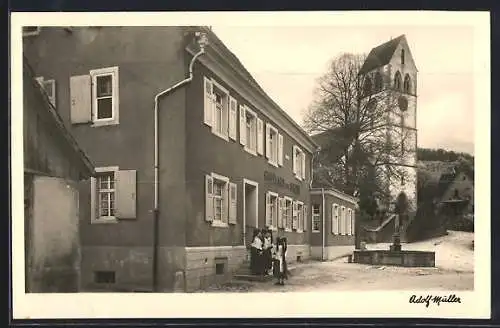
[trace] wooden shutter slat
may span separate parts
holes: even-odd
[[[205,179],[205,220],[209,222],[213,222],[213,180],[212,176],[206,174]]]
[[[75,124],[80,123],[88,123],[92,121],[92,109],[91,86],[91,79],[90,75],[83,75],[79,76],[70,76],[70,117],[71,123]]]
[[[246,118],[245,109],[243,105],[240,105],[239,107],[239,111],[240,133],[240,144],[244,146],[246,145]]]
[[[282,166],[283,164],[283,136],[282,134],[278,134],[278,165]]]
[[[229,136],[232,140],[236,140],[236,136],[237,124],[236,126],[237,118],[237,104],[236,100],[232,97],[230,97],[229,106]]]
[[[116,214],[117,218],[122,219],[136,219],[136,170],[121,170],[115,172],[115,187],[116,193],[115,197],[116,207]]]
[[[264,151],[264,144],[263,125],[263,120],[258,118],[257,121],[257,150],[258,154],[262,155]]]
[[[237,185],[234,183],[230,183],[229,186],[229,201],[230,205],[229,218],[229,223],[232,224],[236,224],[237,222]]]
[[[208,126],[212,126],[213,122],[213,101],[214,103],[213,94],[213,83],[206,77],[204,77],[204,123],[208,125]]]

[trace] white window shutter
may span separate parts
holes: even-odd
[[[271,156],[270,138],[270,127],[267,123],[266,125],[265,132],[265,138],[266,144],[265,155],[268,160]]]
[[[206,204],[205,213],[205,220],[210,222],[213,221],[213,177],[209,175],[205,175],[205,206]]]
[[[301,178],[304,180],[306,176],[305,174],[306,170],[306,164],[305,166],[306,162],[306,157],[304,152],[302,152],[301,155],[302,164],[301,166],[302,172],[300,172],[301,174]]]
[[[240,104],[239,108],[240,126],[240,144],[242,145],[246,145],[246,115],[245,108],[244,106]]]
[[[282,166],[283,164],[283,136],[282,134],[278,134],[278,165]]]
[[[80,76],[74,76],[70,77],[70,115],[71,123],[75,124],[80,123],[88,123],[92,121],[92,110],[91,87],[91,79],[90,75],[82,75]]]
[[[341,217],[340,219],[341,223],[340,228],[340,234],[345,235],[346,230],[345,227],[345,222],[346,218],[345,207],[342,207],[341,213]]]
[[[227,223],[228,223],[229,207],[230,207],[229,196],[229,183],[225,183],[224,188],[222,192],[222,209],[221,218],[222,222]]]
[[[229,136],[232,140],[236,140],[237,120],[237,100],[232,97],[230,97],[229,104]]]
[[[351,227],[352,235],[355,235],[355,210],[352,211],[351,223]]]
[[[90,214],[91,222],[95,221],[98,217],[98,206],[97,201],[98,197],[97,192],[97,179],[91,176],[90,181],[90,200],[91,198],[90,204],[90,208],[91,212]]]
[[[264,146],[263,123],[262,119],[259,119],[258,117],[257,122],[257,150],[258,154],[262,155],[264,151]]]
[[[229,215],[229,223],[232,224],[236,224],[237,222],[237,185],[234,183],[229,183],[229,202],[230,206]]]
[[[331,209],[331,233],[334,234],[335,234],[335,225],[336,227],[335,217],[336,213],[334,212],[336,211],[335,204],[332,204]]]
[[[279,205],[279,200],[277,196],[274,199],[275,203],[272,204],[276,206],[274,207],[275,211],[275,214],[274,212],[273,219],[274,219],[272,223],[273,227],[278,227],[279,213],[280,212]]]
[[[266,226],[268,226],[268,227],[272,225],[272,223],[270,219],[270,205],[269,207],[270,201],[270,195],[271,194],[267,193],[265,195],[265,218]]]
[[[116,194],[115,198],[116,206],[116,214],[117,218],[122,219],[136,219],[136,170],[121,170],[115,172],[115,184]]]
[[[303,221],[304,219],[303,226],[303,230],[306,231],[307,231],[308,223],[308,213],[307,206],[305,203],[303,206]]]
[[[293,174],[296,175],[297,175],[296,160],[296,146],[293,146],[292,152],[293,150],[292,158]]]
[[[278,215],[277,217],[278,221],[277,226],[278,224],[278,228],[283,228],[283,200],[282,198],[278,198],[278,202],[277,206],[278,210]]]
[[[204,123],[208,125],[208,126],[212,126],[213,122],[214,101],[213,90],[213,83],[206,77],[204,77]]]

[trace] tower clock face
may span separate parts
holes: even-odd
[[[408,108],[408,101],[406,97],[402,96],[401,95],[398,99],[398,105],[400,110],[402,111],[406,111]]]

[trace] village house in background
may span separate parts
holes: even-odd
[[[87,179],[94,174],[93,165],[72,137],[52,105],[48,95],[36,80],[28,61],[24,57],[23,66],[23,124],[24,140],[23,144],[24,162],[25,244],[25,272],[26,292],[79,292],[81,252],[79,233],[79,199],[78,182]]]
[[[24,38],[24,55],[32,62],[39,81],[49,81],[47,93],[64,122],[96,166],[97,176],[82,184],[80,191],[80,236],[82,244],[81,280],[82,290],[116,290],[193,291],[229,277],[247,263],[247,250],[254,229],[267,227],[288,239],[287,261],[292,262],[318,256],[318,247],[340,245],[353,247],[355,198],[333,190],[327,191],[324,200],[316,189],[311,192],[312,158],[318,147],[314,140],[265,93],[240,62],[208,27],[44,27],[35,29]],[[319,230],[340,236],[340,242],[321,241]],[[324,225],[326,210],[335,207],[334,226]]]

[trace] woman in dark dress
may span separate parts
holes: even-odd
[[[268,275],[271,274],[270,271],[272,268],[272,250],[273,246],[272,241],[272,233],[270,229],[266,229],[264,236],[263,248],[264,260],[265,264],[264,273]]]
[[[253,234],[253,238],[251,246],[251,253],[250,266],[252,274],[257,275],[262,274],[262,260],[263,254],[262,256],[263,249],[262,234],[259,229],[255,229]]]

